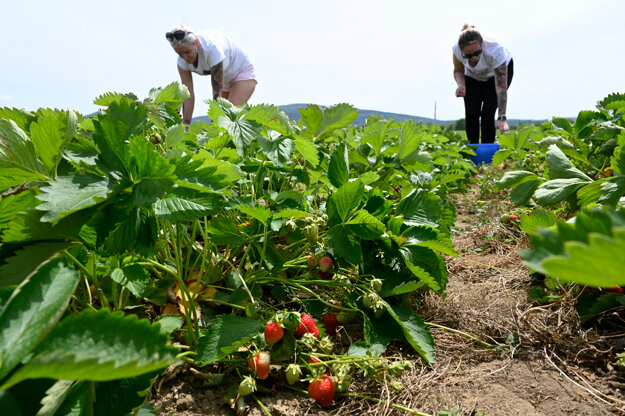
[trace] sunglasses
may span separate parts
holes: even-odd
[[[173,32],[167,32],[165,35],[167,40],[171,42],[173,39],[178,40],[178,41],[183,40],[187,33],[191,33],[186,31],[181,30],[177,30]]]
[[[463,53],[462,57],[465,59],[469,59],[473,57],[476,57],[482,54],[482,49],[480,49],[475,52],[471,54],[464,55]]]

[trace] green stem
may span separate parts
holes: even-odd
[[[262,402],[256,397],[257,396],[253,394],[251,395],[254,399],[265,415],[270,416],[272,416],[268,409],[264,406]]]

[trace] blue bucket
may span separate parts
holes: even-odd
[[[498,151],[500,147],[500,143],[483,143],[479,144],[469,144],[474,150],[476,154],[475,156],[471,156],[471,160],[477,165],[484,164],[492,164],[493,155]]]

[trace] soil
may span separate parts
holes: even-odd
[[[270,415],[407,415],[411,414],[494,415],[625,415],[625,378],[615,367],[613,356],[624,349],[625,333],[605,332],[598,326],[583,326],[575,311],[575,300],[572,292],[550,305],[538,305],[526,295],[532,278],[519,257],[519,251],[530,246],[524,236],[516,227],[500,223],[499,216],[512,208],[503,195],[493,193],[487,183],[489,177],[481,172],[467,194],[456,196],[457,220],[452,237],[460,256],[447,259],[449,280],[446,298],[430,294],[417,306],[417,311],[429,324],[437,346],[436,365],[428,366],[407,346],[396,345],[393,353],[415,361],[414,369],[404,373],[401,380],[406,388],[400,393],[393,392],[388,386],[361,380],[353,382],[349,392],[380,399],[376,401],[353,397],[339,396],[332,407],[321,408],[305,395],[285,388],[269,379],[263,384],[271,392],[255,394],[267,412],[249,398],[246,413],[253,416]],[[222,403],[219,389],[202,386],[186,367],[175,367],[153,389],[150,401],[160,408],[162,415],[192,416],[201,415],[235,415],[234,410]],[[498,345],[494,350],[476,340]],[[473,339],[441,327],[469,334]]]

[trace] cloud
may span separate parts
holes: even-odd
[[[12,101],[12,97],[6,94],[1,94],[0,92],[0,101],[5,102],[7,102]]]

